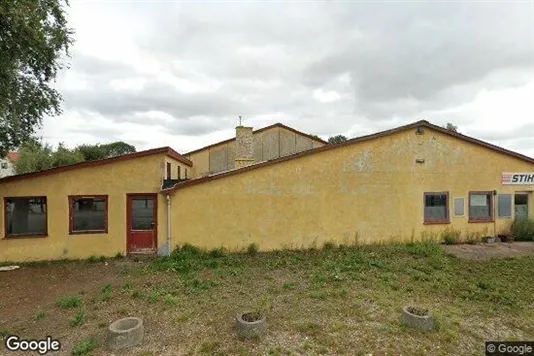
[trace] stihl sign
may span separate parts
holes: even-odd
[[[502,173],[502,184],[505,185],[534,185],[534,173]]]

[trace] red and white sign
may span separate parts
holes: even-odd
[[[534,185],[534,172],[529,172],[531,173],[502,173],[502,178],[501,183],[504,185]]]

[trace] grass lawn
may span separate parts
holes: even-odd
[[[3,296],[0,300],[0,337],[12,333],[28,338],[41,338],[50,335],[62,341],[62,355],[105,355],[104,336],[108,324],[122,316],[139,316],[145,320],[145,341],[134,349],[113,353],[119,355],[290,355],[336,354],[483,355],[485,340],[534,340],[534,257],[468,261],[449,256],[441,245],[429,243],[420,244],[339,248],[329,245],[318,251],[256,253],[254,247],[244,254],[226,254],[222,249],[204,253],[188,246],[171,259],[141,260],[119,259],[45,263],[22,266],[19,270],[0,273]],[[268,332],[257,340],[241,341],[235,337],[234,318],[238,312],[253,308],[256,301],[269,299]],[[424,332],[405,328],[400,322],[401,308],[406,304],[422,305],[434,312],[438,325],[436,332]]]

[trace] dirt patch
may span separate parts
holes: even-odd
[[[534,256],[534,242],[515,242],[511,243],[496,243],[486,244],[488,243],[473,245],[466,244],[454,245],[447,245],[446,248],[447,252],[459,258],[471,260],[486,260],[496,258],[510,258],[528,256]]]

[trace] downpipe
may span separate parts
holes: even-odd
[[[167,256],[170,257],[171,255],[171,248],[172,244],[171,233],[171,199],[169,194],[166,195],[167,203]]]

